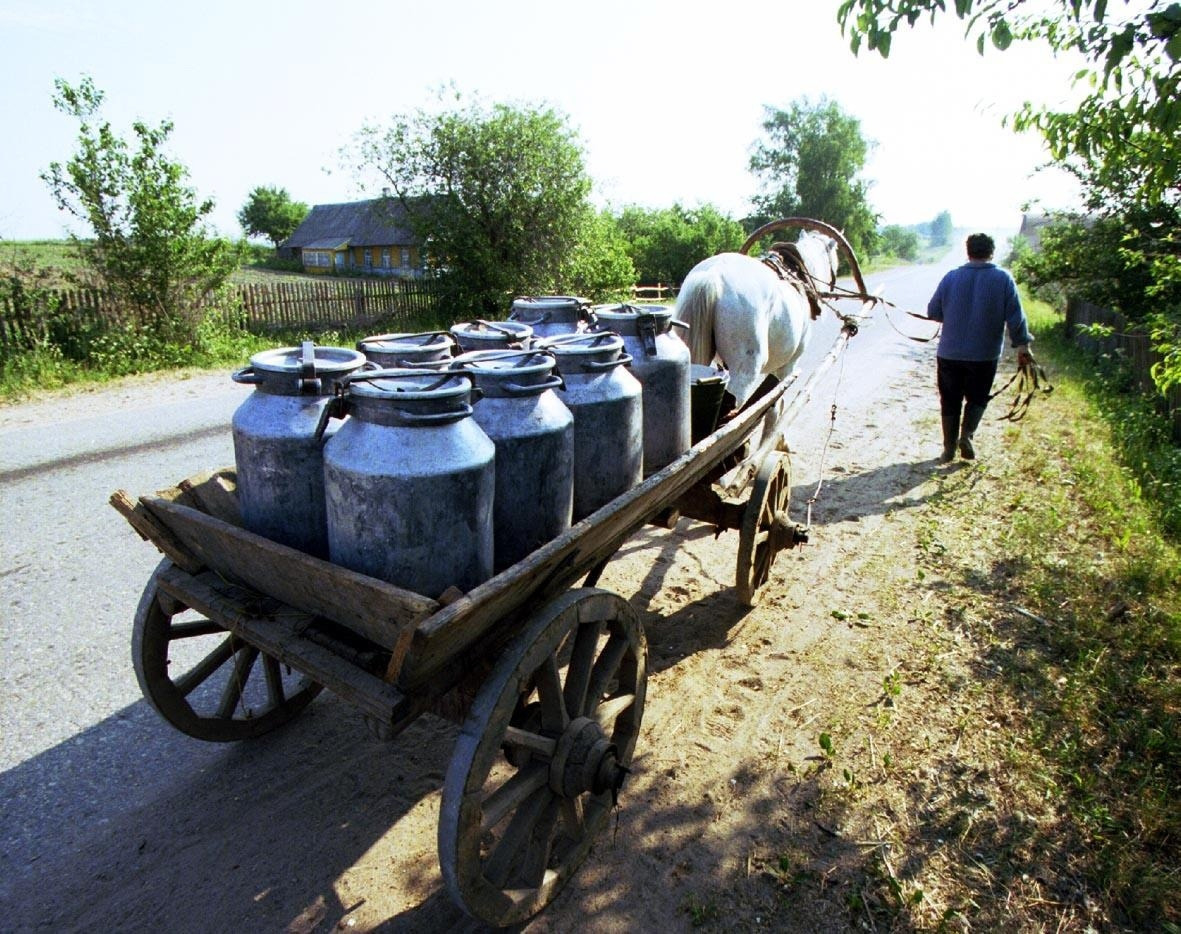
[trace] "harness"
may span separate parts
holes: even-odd
[[[818,319],[822,311],[821,301],[823,297],[817,288],[814,281],[796,244],[787,242],[776,242],[771,246],[771,251],[760,257],[762,263],[773,271],[781,280],[790,281],[801,288],[808,302],[812,321]]]

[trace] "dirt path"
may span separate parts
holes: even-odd
[[[674,533],[652,529],[632,538],[599,583],[631,601],[647,629],[650,678],[642,733],[619,811],[578,874],[528,931],[835,930],[934,927],[951,918],[954,929],[994,929],[1017,904],[1036,922],[1039,904],[1053,904],[1037,869],[1037,840],[1052,824],[1052,811],[1009,781],[998,726],[1016,716],[988,686],[986,654],[960,624],[990,611],[987,594],[970,592],[943,558],[957,552],[987,576],[997,566],[973,528],[956,524],[936,507],[951,496],[988,505],[990,458],[1004,458],[1001,428],[989,420],[978,435],[986,458],[976,467],[938,467],[931,348],[896,340],[836,369],[792,430],[793,518],[800,520],[822,476],[809,545],[781,555],[757,609],[740,607],[732,592],[737,536],[683,520]],[[47,911],[25,903],[14,917],[62,929],[149,929],[167,918],[170,930],[411,931],[478,930],[450,901],[440,876],[436,846],[440,790],[456,728],[427,715],[388,747],[372,740],[347,704],[325,697],[280,736],[212,755],[198,776],[114,823],[62,867]],[[277,749],[293,745],[297,761],[276,773]],[[845,401],[830,436],[827,405],[836,396]],[[1022,855],[1003,875],[991,854]],[[151,734],[152,749],[191,741]],[[35,407],[0,414],[32,419]],[[81,412],[92,402],[83,394],[71,406]],[[971,901],[974,925],[962,920]]]

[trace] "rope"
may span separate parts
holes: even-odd
[[[836,418],[838,410],[836,399],[839,395],[840,385],[843,379],[845,364],[845,359],[843,353],[833,395],[834,400],[830,408],[830,417],[829,428],[822,449],[818,473],[818,479],[816,487],[811,497],[807,500],[806,507],[805,530],[810,529],[812,522],[812,507],[817,502],[823,486],[825,465],[828,451],[832,437],[835,431]],[[856,324],[847,321],[847,327],[853,328],[849,336],[853,336],[856,332]]]

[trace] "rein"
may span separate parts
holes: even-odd
[[[1054,388],[1044,367],[1036,362],[1031,353],[1028,363],[1020,364],[1017,370],[1002,387],[988,396],[989,402],[1003,393],[1016,382],[1017,386],[1016,393],[1005,415],[998,416],[998,420],[1018,422],[1025,416],[1032,400],[1037,394],[1048,395],[1053,392]]]

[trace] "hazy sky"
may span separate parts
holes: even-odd
[[[786,108],[794,99],[828,97],[861,122],[863,136],[876,144],[866,170],[872,205],[886,223],[915,223],[948,209],[958,227],[1016,227],[1023,202],[1041,195],[1048,207],[1068,205],[1072,189],[1061,177],[1029,177],[1045,157],[1038,138],[1002,127],[1000,120],[1027,100],[1056,105],[1073,96],[1069,81],[1079,64],[1055,59],[1041,46],[978,55],[957,20],[933,27],[926,21],[896,37],[889,61],[865,52],[854,58],[835,20],[836,0],[783,0],[741,4],[712,0],[544,0],[451,0],[338,5],[299,1],[209,0],[191,5],[142,0],[4,0],[0,7],[0,127],[0,239],[58,238],[68,225],[38,176],[52,160],[66,161],[74,150],[77,126],[50,104],[55,76],[74,82],[87,73],[108,96],[103,115],[127,138],[133,119],[175,121],[169,153],[189,168],[191,186],[217,203],[212,223],[225,236],[242,236],[235,215],[255,185],[278,185],[309,205],[370,196],[339,165],[338,150],[364,125],[432,104],[437,89],[448,83],[487,102],[554,105],[580,134],[599,204],[661,206],[710,203],[737,217],[745,214],[756,188],[747,163],[767,106]]]

